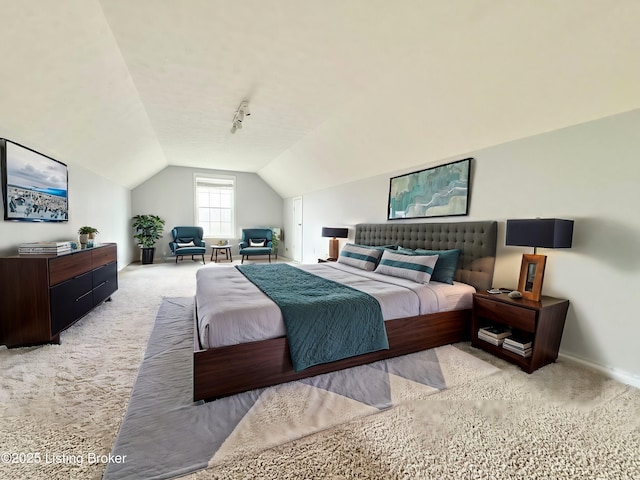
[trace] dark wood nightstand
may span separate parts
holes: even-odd
[[[542,296],[539,302],[522,299],[511,299],[506,293],[496,294],[490,294],[486,292],[474,293],[473,304],[471,342],[473,346],[480,348],[521,367],[525,372],[530,373],[539,368],[555,361],[557,357],[569,304],[569,300]],[[511,328],[514,334],[518,334],[530,338],[532,342],[531,357],[524,357],[508,350],[501,346],[497,346],[478,338],[478,329],[492,325],[507,326]]]

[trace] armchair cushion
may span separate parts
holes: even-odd
[[[245,247],[241,249],[239,253],[242,255],[247,255],[245,256],[254,255],[264,255],[272,253],[272,249],[269,245],[264,247]]]

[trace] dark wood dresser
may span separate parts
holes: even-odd
[[[61,332],[111,296],[117,289],[117,244],[103,244],[95,247],[59,255],[25,255],[0,258],[0,343],[10,348],[48,343],[59,343]]]

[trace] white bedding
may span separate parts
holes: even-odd
[[[196,301],[199,336],[202,348],[212,348],[280,337],[285,335],[285,328],[281,313],[276,304],[265,295],[234,267],[210,266],[197,271]],[[421,284],[408,280],[366,271],[336,262],[296,265],[294,266],[322,277],[342,283],[369,294],[376,298],[380,304],[384,320],[407,317],[451,310],[471,308],[474,286],[456,282],[452,285],[435,282]]]

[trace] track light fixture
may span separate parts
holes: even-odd
[[[234,115],[231,129],[231,133],[235,133],[237,130],[242,128],[242,122],[244,121],[245,117],[251,115],[249,107],[248,101],[242,101],[239,106]]]

